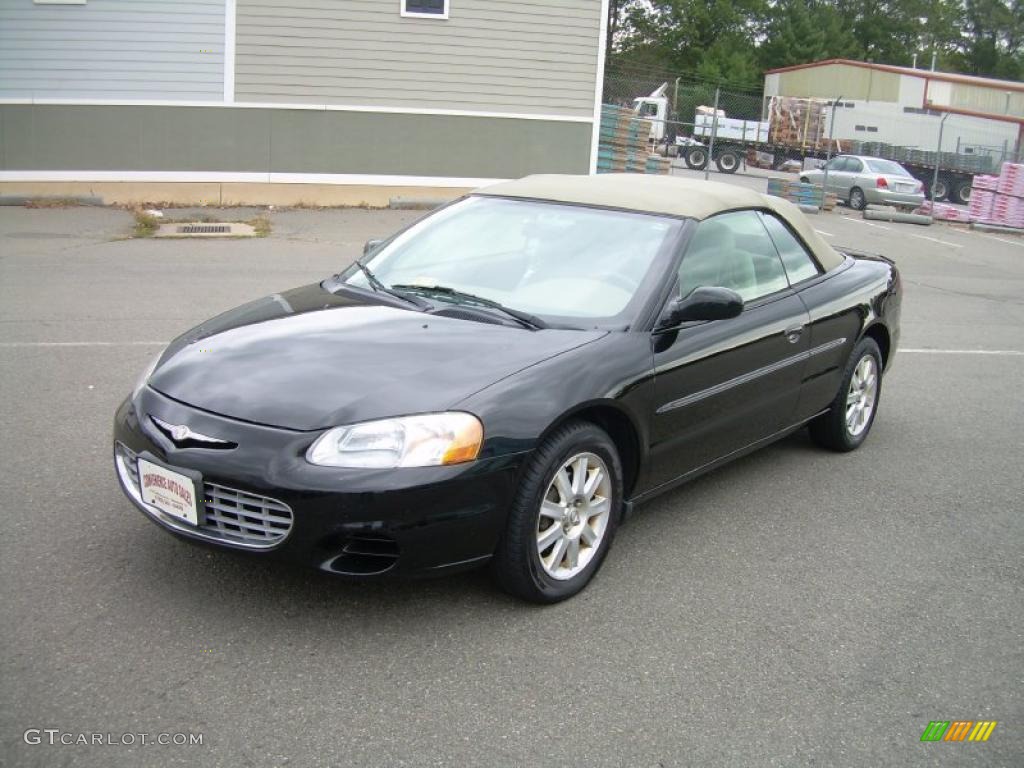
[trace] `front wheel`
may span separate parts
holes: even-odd
[[[514,595],[537,603],[554,603],[572,596],[584,588],[600,567],[613,539],[621,515],[623,488],[621,463],[614,444],[605,432],[591,423],[580,421],[564,425],[544,441],[528,465],[509,514],[505,533],[492,561],[492,571],[500,586]]]
[[[819,445],[835,451],[846,452],[856,449],[864,442],[871,428],[876,413],[881,391],[882,363],[880,349],[872,338],[864,338],[857,344],[847,364],[839,391],[829,410],[810,423],[809,428],[811,436]]]

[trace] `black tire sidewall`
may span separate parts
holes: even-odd
[[[559,429],[543,442],[533,459],[534,465],[526,470],[509,516],[505,537],[516,537],[515,546],[508,546],[511,542],[503,542],[495,559],[496,575],[505,588],[521,597],[540,603],[553,603],[575,595],[587,585],[602,564],[611,546],[621,518],[624,485],[621,462],[614,444],[605,432],[589,422],[574,422]],[[537,518],[542,499],[555,474],[572,455],[583,452],[593,452],[603,460],[611,475],[612,489],[612,502],[608,524],[598,552],[580,573],[567,580],[557,580],[548,575],[542,566],[536,544]]]
[[[845,452],[854,450],[864,443],[871,431],[876,417],[881,399],[883,379],[883,368],[880,349],[872,338],[862,338],[852,352],[843,375],[839,391],[828,412],[818,419],[812,426],[812,434],[818,442],[834,450]],[[858,436],[851,435],[846,425],[846,401],[854,372],[866,355],[872,356],[875,360],[877,381],[874,405],[869,421],[864,430]]]
[[[707,150],[702,148],[692,148],[686,151],[684,159],[687,166],[692,170],[702,170],[708,164],[708,159]],[[693,155],[698,155],[703,159],[699,162],[693,162]]]
[[[739,167],[739,157],[730,150],[722,152],[716,159],[716,165],[719,171],[726,174],[730,174],[736,172]],[[729,165],[730,161],[733,164]]]
[[[854,187],[850,192],[849,201],[850,207],[856,210],[863,210],[866,206],[866,198],[862,190],[858,187]],[[859,194],[859,204],[857,201]]]

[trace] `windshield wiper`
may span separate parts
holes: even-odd
[[[457,290],[448,286],[432,285],[396,284],[393,289],[413,290],[431,294],[440,294],[500,311],[516,320],[525,326],[537,330],[549,327],[547,323],[532,314],[508,307],[494,300]]]
[[[407,294],[389,287],[377,278],[370,268],[357,259],[353,262],[364,274],[374,291],[388,294],[413,305],[420,309],[424,310],[431,309],[433,305],[427,301],[419,297]]]

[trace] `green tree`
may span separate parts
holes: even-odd
[[[845,25],[834,4],[820,1],[808,3],[804,0],[781,0],[768,10],[764,26],[764,39],[759,48],[759,60],[765,69],[787,66],[830,58],[857,58],[860,53],[860,47],[852,33]]]
[[[608,24],[614,35],[607,63],[612,71],[650,74],[660,82],[678,76],[731,86],[761,88],[762,70],[831,58],[850,58],[889,64],[929,67],[934,53],[938,69],[1017,80],[1024,78],[1024,0],[612,0],[614,13]]]
[[[654,56],[664,68],[684,74],[702,73],[729,81],[756,86],[760,80],[754,49],[757,30],[756,20],[762,17],[765,6],[764,0],[651,0],[645,3],[631,3],[624,9],[622,21],[622,38],[619,55],[624,61],[635,61],[640,53],[645,57]]]
[[[965,36],[961,50],[963,69],[970,74],[1015,79],[1024,78],[1024,4],[1019,0],[966,0],[963,15]]]

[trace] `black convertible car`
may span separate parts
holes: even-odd
[[[124,492],[151,520],[183,539],[309,564],[343,576],[442,573],[489,563],[501,586],[522,597],[546,603],[564,599],[583,588],[602,564],[620,522],[636,504],[806,425],[817,442],[847,452],[863,443],[876,416],[883,373],[892,363],[899,334],[901,283],[895,266],[884,258],[833,251],[792,204],[726,185],[664,177],[606,175],[596,177],[538,176],[485,188],[434,212],[387,240],[369,243],[363,259],[323,282],[269,296],[211,319],[176,339],[155,359],[115,415],[113,460]]]

